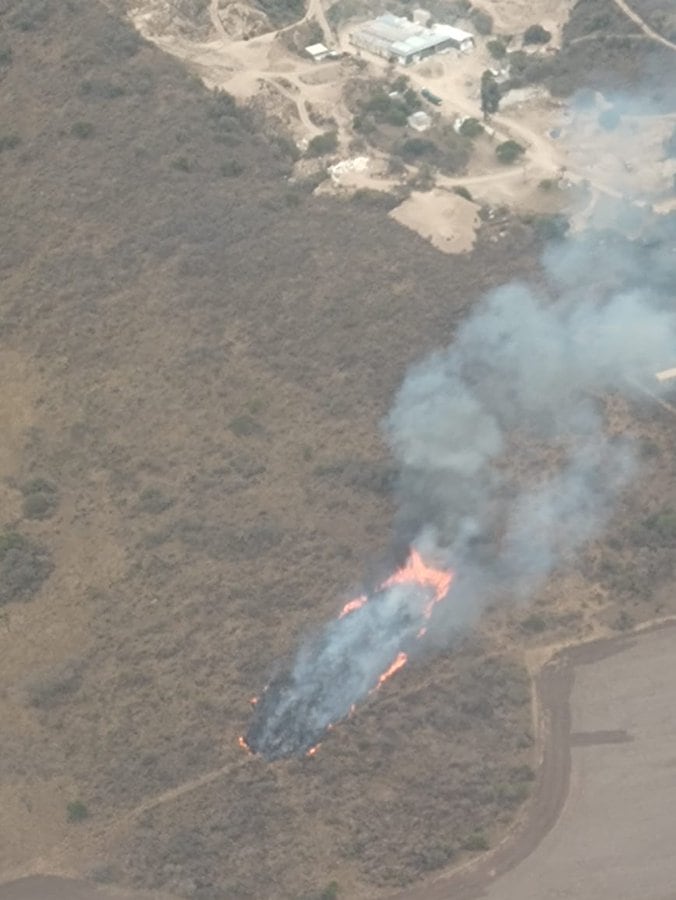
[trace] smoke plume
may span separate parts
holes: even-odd
[[[484,297],[447,346],[410,368],[383,425],[385,438],[399,467],[397,535],[432,565],[456,573],[448,601],[437,606],[426,624],[430,589],[414,581],[374,589],[370,600],[334,622],[302,646],[289,673],[272,684],[261,697],[247,740],[248,746],[271,759],[309,750],[330,724],[348,715],[351,707],[377,686],[380,676],[403,651],[407,656],[431,642],[442,645],[474,622],[495,590],[518,601],[527,597],[550,572],[605,525],[617,497],[636,471],[637,461],[629,438],[608,432],[602,398],[611,392],[647,402],[635,385],[655,387],[654,372],[676,364],[676,317],[667,285],[673,284],[674,262],[673,217],[653,226],[657,238],[641,246],[617,234],[591,232],[550,245],[543,254],[544,279],[540,289],[514,282]]]

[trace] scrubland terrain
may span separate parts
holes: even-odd
[[[81,0],[38,3],[23,1],[0,5],[0,164],[2,168],[1,313],[0,485],[2,504],[0,612],[0,876],[44,873],[75,875],[200,899],[333,896],[378,896],[483,850],[498,839],[530,792],[537,763],[529,677],[521,648],[584,637],[670,612],[676,482],[672,454],[676,418],[650,399],[635,408],[605,397],[608,426],[641,440],[647,473],[624,499],[607,536],[553,577],[529,610],[494,611],[482,631],[452,649],[411,665],[334,732],[316,757],[270,765],[244,755],[236,743],[250,716],[249,699],[306,634],[335,614],[346,594],[389,564],[394,474],[379,435],[379,424],[408,363],[451,339],[455,327],[480,294],[511,277],[540,279],[538,222],[503,211],[479,217],[472,252],[445,257],[362,195],[313,195],[317,180],[294,176],[297,148],[252,106],[215,94],[103,6]],[[197,29],[208,29],[202,4],[195,4]],[[633,249],[650,262],[650,244]]]

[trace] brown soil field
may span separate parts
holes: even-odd
[[[674,701],[674,623],[629,638],[600,641],[566,650],[542,671],[538,687],[546,729],[542,779],[520,832],[479,867],[399,896],[412,900],[470,900],[483,896],[489,900],[552,900],[563,897],[591,900],[620,897],[624,900],[664,900],[672,896],[676,875],[676,862],[672,850],[676,828],[673,812],[675,792],[671,771],[674,765],[673,728],[670,714]]]

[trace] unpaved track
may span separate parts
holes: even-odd
[[[484,896],[496,879],[513,869],[532,854],[557,821],[567,799],[570,782],[572,737],[577,747],[583,745],[585,735],[572,736],[570,701],[576,667],[595,663],[633,647],[645,636],[676,627],[676,620],[670,619],[622,636],[605,638],[564,649],[542,668],[534,679],[537,705],[541,724],[542,762],[532,799],[524,815],[510,835],[490,853],[478,861],[395,895],[391,900],[475,900]],[[594,743],[618,743],[628,738],[622,732],[603,732],[594,735]],[[543,883],[537,887],[543,891],[554,886]],[[573,898],[573,894],[565,893],[561,897]],[[495,886],[501,890],[502,881]]]
[[[645,35],[665,46],[676,51],[676,44],[670,41],[651,28],[624,0],[614,0],[617,7],[639,27]]]

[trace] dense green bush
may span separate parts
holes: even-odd
[[[54,512],[58,501],[57,488],[53,483],[41,478],[36,478],[29,481],[22,486],[23,500],[23,513],[26,518],[41,519],[47,518]]]
[[[496,155],[499,161],[504,164],[511,164],[524,154],[525,150],[523,146],[512,140],[508,140],[500,144],[496,147]]]
[[[84,121],[77,121],[72,125],[71,130],[72,135],[81,139],[87,139],[93,136],[94,132],[94,127],[92,123]]]
[[[473,852],[478,852],[487,850],[489,847],[489,842],[487,837],[482,830],[476,830],[467,837],[462,843],[462,849]]]
[[[10,133],[8,134],[0,135],[0,153],[8,150],[15,149],[21,142],[20,136],[15,133]]]
[[[66,811],[67,821],[71,823],[77,823],[86,819],[89,815],[88,809],[84,803],[79,800],[72,801],[67,804]]]
[[[31,599],[54,568],[49,553],[44,547],[16,532],[10,530],[0,534],[0,605],[10,602]]]
[[[461,185],[453,186],[453,192],[458,195],[471,202],[473,198],[470,192],[467,187]]]
[[[487,43],[487,47],[492,57],[499,60],[504,58],[507,52],[506,46],[502,40],[496,39],[492,39]]]
[[[551,40],[552,34],[540,24],[534,24],[527,28],[522,39],[524,44],[546,44]]]
[[[317,157],[329,154],[335,152],[338,146],[338,141],[337,132],[331,131],[315,136],[310,141],[307,150],[307,155],[311,157]]]
[[[491,15],[483,10],[477,8],[473,8],[470,14],[470,19],[476,30],[480,34],[484,36],[491,34],[493,29],[493,19]]]
[[[473,117],[469,117],[463,121],[459,130],[461,135],[471,138],[475,138],[484,133],[484,129],[483,126],[479,120]]]

